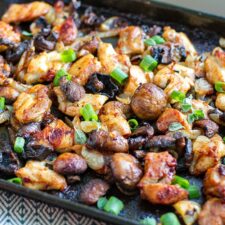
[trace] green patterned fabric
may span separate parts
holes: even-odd
[[[105,223],[96,221],[96,220],[90,218],[62,209],[45,204],[41,202],[28,199],[9,192],[3,191],[0,190],[0,225],[106,225]]]

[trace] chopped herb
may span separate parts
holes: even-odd
[[[75,143],[78,144],[85,144],[87,140],[87,138],[85,134],[82,130],[78,129],[75,129]]]
[[[215,89],[217,92],[224,93],[225,91],[225,82],[216,82],[215,85]]]
[[[170,96],[170,98],[178,102],[182,102],[185,98],[185,94],[179,91],[176,91],[176,90],[172,92]]]
[[[106,197],[101,197],[98,199],[97,206],[99,209],[103,209],[107,202],[108,201]]]
[[[193,123],[195,120],[199,120],[204,118],[204,114],[202,110],[195,110],[194,112],[188,115],[188,121],[189,123]]]
[[[33,34],[27,31],[22,31],[22,35],[29,37],[32,37],[33,35]]]
[[[155,219],[150,217],[147,217],[139,221],[141,223],[139,224],[146,225],[157,225],[157,223]]]
[[[181,123],[177,122],[172,122],[169,126],[169,131],[172,131],[170,132],[175,131],[182,129],[183,127]]]

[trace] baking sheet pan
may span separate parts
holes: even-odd
[[[170,25],[177,30],[185,32],[193,42],[199,52],[211,51],[218,43],[219,37],[225,33],[225,19],[184,9],[148,1],[134,0],[84,0],[81,10],[90,5],[94,6],[95,11],[108,17],[118,15],[127,18],[133,24],[142,25],[140,24],[153,25]],[[77,197],[80,190],[83,184],[96,175],[89,171],[83,176],[80,184],[70,187],[70,189],[63,193],[57,192],[58,191],[44,192],[31,190],[8,182],[0,179],[0,188],[6,190],[28,197],[48,203],[74,211],[78,213],[93,217],[111,224],[139,224],[137,221],[141,218],[151,215],[156,217],[159,216],[167,211],[173,211],[172,207],[154,206],[140,199],[139,195],[127,197],[119,193],[117,189],[114,186],[107,195],[117,195],[125,204],[125,209],[121,214],[121,216],[114,216],[103,212],[93,207],[86,206],[78,202]],[[4,12],[10,3],[17,2],[21,3],[30,1],[12,0],[1,0],[0,5],[0,15]],[[190,176],[185,172],[180,174],[186,177],[190,180],[192,184],[196,184],[201,187],[201,178],[194,178]],[[4,132],[4,128],[0,128],[0,138],[2,137],[1,132]],[[202,202],[202,198],[197,201]]]

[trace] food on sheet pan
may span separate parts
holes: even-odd
[[[198,221],[199,225],[225,225],[225,140],[219,132],[225,125],[225,51],[216,45],[213,51],[199,54],[187,35],[168,26],[164,27],[153,26],[145,29],[117,16],[106,18],[95,13],[90,7],[80,11],[76,0],[68,6],[59,0],[53,5],[38,1],[25,4],[11,4],[0,21],[0,132],[6,127],[10,144],[6,144],[0,136],[0,173],[2,178],[29,188],[44,191],[57,191],[62,194],[72,188],[78,193],[77,200],[88,205],[96,205],[99,209],[117,215],[126,207],[122,199],[106,194],[115,187],[122,195],[139,196],[152,207],[154,205],[169,205],[174,207],[175,213],[169,212],[156,219],[148,217],[141,220],[140,224],[155,224],[158,220],[163,225],[180,225],[179,219],[186,225],[194,224]],[[180,174],[201,177],[203,182],[203,189]],[[203,195],[208,199],[201,205],[195,201]],[[85,174],[91,171],[96,178],[85,180]],[[75,189],[80,182],[85,182],[80,190]],[[224,48],[224,40],[220,39],[220,45]],[[107,38],[115,39],[111,43]]]

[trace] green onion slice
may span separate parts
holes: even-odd
[[[71,80],[71,75],[67,73],[64,69],[61,69],[56,73],[55,77],[53,81],[53,85],[55,86],[59,86],[59,84],[61,77],[65,76],[67,80]]]
[[[108,200],[107,199],[106,197],[100,197],[98,200],[97,204],[97,208],[98,208],[102,210],[106,204]]]
[[[22,179],[18,177],[16,177],[14,178],[8,179],[7,181],[12,183],[19,184],[21,185],[22,183]]]
[[[149,55],[146,55],[142,60],[139,66],[146,72],[151,71],[152,71],[157,67],[158,63],[154,58]]]
[[[132,130],[135,130],[138,126],[139,124],[137,120],[135,119],[131,119],[129,120],[128,121],[128,122]]]
[[[164,214],[160,217],[160,221],[162,224],[163,225],[180,225],[180,223],[177,217],[174,213],[170,212],[165,214]]]
[[[225,144],[225,137],[223,137],[223,140]]]
[[[176,131],[182,129],[183,129],[183,127],[181,123],[177,122],[173,122],[169,125],[169,129],[168,127],[169,131],[173,132],[174,131]]]
[[[78,144],[85,144],[87,140],[87,138],[85,134],[82,130],[78,129],[75,129],[75,143]]]
[[[128,75],[124,72],[118,67],[116,68],[111,72],[110,76],[120,84],[122,85],[128,77]]]
[[[156,42],[156,44],[161,44],[165,43],[165,41],[161,36],[157,35],[154,36],[150,38]]]
[[[193,123],[195,120],[199,120],[204,118],[204,114],[202,110],[195,110],[194,112],[188,115],[188,121],[189,123]]]
[[[156,42],[151,38],[147,39],[144,41],[145,44],[149,46],[153,46],[156,45]]]
[[[29,37],[32,37],[33,35],[33,34],[27,31],[22,31],[22,35]]]
[[[22,153],[24,151],[25,139],[22,137],[17,137],[14,144],[14,151],[17,153]]]
[[[176,91],[176,90],[172,92],[170,96],[171,99],[177,101],[178,102],[182,102],[185,98],[186,97],[185,94],[179,91]]]
[[[216,82],[215,85],[215,89],[217,92],[224,93],[225,91],[225,82]]]
[[[201,195],[201,193],[199,187],[198,187],[194,185],[190,185],[188,189],[187,187],[187,191],[189,192],[189,198],[192,199],[196,199],[200,197]]]
[[[4,111],[5,107],[5,98],[4,97],[0,97],[0,112]]]
[[[139,221],[141,223],[139,224],[146,225],[157,225],[157,223],[155,219],[150,217],[147,217]]]
[[[103,210],[112,214],[117,215],[123,210],[124,206],[123,202],[119,199],[113,196],[112,195],[106,203],[103,209],[105,209]]]
[[[187,112],[191,110],[192,106],[192,98],[186,98],[184,99],[183,100],[181,106],[181,108],[183,112]]]
[[[92,105],[88,103],[89,104],[87,104],[83,107],[80,109],[80,113],[83,117],[85,121],[98,121],[98,117],[95,111],[94,110]]]
[[[172,184],[177,184],[182,187],[182,188],[187,189],[190,187],[190,184],[188,180],[182,177],[175,175],[173,178]]]
[[[77,56],[76,58],[76,54],[74,50],[73,49],[69,49],[64,51],[61,53],[61,60],[66,63],[72,62],[76,60]]]

